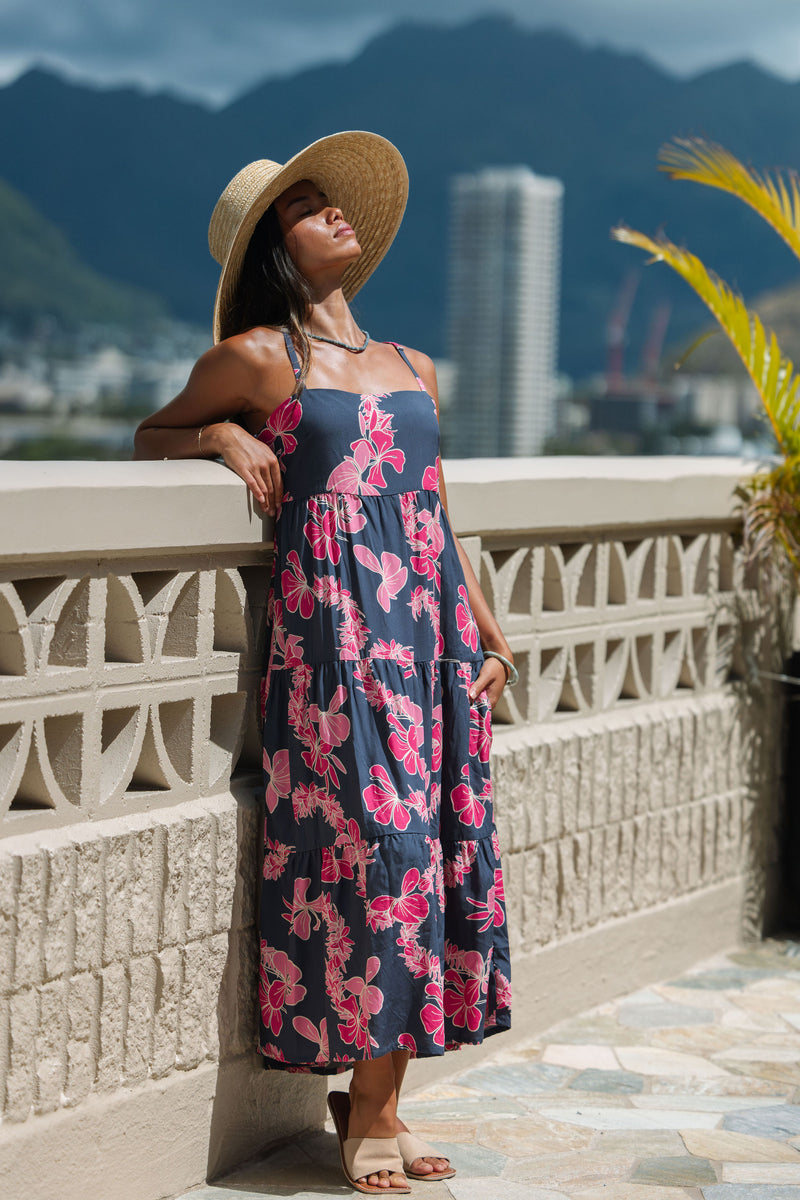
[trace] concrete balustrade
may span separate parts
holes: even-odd
[[[242,483],[215,462],[5,464],[0,485],[0,999],[0,1175],[16,1196],[74,1198],[89,1191],[141,1200],[172,1195],[323,1118],[324,1081],[262,1071],[255,1051],[256,902],[260,819],[258,705],[270,556],[270,523],[253,511]],[[451,516],[516,655],[522,679],[496,709],[493,770],[514,956],[515,1026],[504,1044],[562,1016],[673,972],[762,928],[771,910],[781,791],[781,695],[757,669],[776,669],[788,633],[793,597],[765,609],[741,563],[731,492],[748,465],[726,459],[556,459],[458,461],[446,465]],[[410,1065],[411,1085],[465,1065],[502,1046],[493,1038],[485,1047]]]

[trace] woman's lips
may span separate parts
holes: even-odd
[[[344,236],[355,233],[352,227],[345,223],[339,226],[334,236],[337,238],[340,236]]]

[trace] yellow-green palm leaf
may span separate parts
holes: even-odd
[[[685,139],[675,138],[673,142],[662,145],[659,155],[659,167],[673,178],[690,180],[726,191],[740,198],[762,216],[784,239],[796,255],[800,258],[800,176],[793,171],[767,173],[761,174],[745,166],[731,153],[723,147],[700,138]]]
[[[618,226],[612,230],[612,236],[618,241],[638,246],[651,254],[654,261],[664,261],[690,285],[711,311],[739,354],[758,392],[780,448],[785,455],[800,455],[800,378],[795,373],[791,360],[782,356],[774,334],[768,338],[758,316],[749,312],[742,299],[731,290],[726,283],[707,269],[700,259],[664,238],[653,239],[626,226]]]

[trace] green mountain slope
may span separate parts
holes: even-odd
[[[133,325],[149,322],[165,314],[165,305],[162,300],[130,285],[115,283],[103,277],[84,263],[59,229],[39,214],[25,197],[0,179],[0,317],[24,325],[42,316],[50,316],[66,327],[96,321]]]

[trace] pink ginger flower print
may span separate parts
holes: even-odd
[[[389,642],[376,638],[371,647],[371,657],[377,659],[386,659],[396,661],[404,667],[404,677],[408,678],[417,672],[414,663],[414,646],[404,646],[393,639]]]
[[[407,577],[407,568],[403,566],[400,557],[390,552],[382,552],[379,560],[372,550],[366,546],[358,544],[353,546],[353,552],[356,558],[367,568],[381,576],[381,582],[377,589],[377,600],[387,614],[391,606],[391,602],[398,594],[405,584]]]
[[[277,1038],[282,1028],[282,1010],[287,1006],[294,1006],[302,1000],[306,993],[306,988],[299,983],[303,973],[289,959],[285,953],[274,949],[262,942],[259,996],[264,1023]],[[278,976],[271,983],[267,977],[270,973]]]
[[[266,805],[269,812],[275,812],[279,799],[288,797],[291,792],[291,782],[288,750],[280,750],[276,751],[271,762],[266,748],[263,753],[263,763],[264,771],[269,775],[269,780],[266,790]]]
[[[438,1046],[444,1046],[445,1039],[444,1020],[444,1010],[443,989],[441,984],[431,980],[425,987],[425,993],[429,998],[429,1002],[423,1006],[419,1015],[426,1030],[433,1038],[434,1044]]]
[[[469,604],[467,589],[464,585],[459,585],[457,590],[460,602],[456,607],[456,622],[463,642],[473,653],[477,651],[479,643],[479,635],[477,626]]]
[[[314,496],[308,500],[309,519],[302,529],[315,558],[322,561],[330,560],[334,565],[340,561],[341,551],[337,541],[337,523],[335,511],[328,505],[322,504]]]
[[[478,756],[479,761],[484,763],[489,762],[492,738],[491,708],[487,702],[484,709],[474,704],[470,707],[469,756]]]
[[[480,828],[486,818],[486,810],[481,800],[473,791],[470,784],[469,765],[464,765],[462,772],[463,782],[451,790],[451,802],[462,823]]]
[[[294,847],[268,838],[266,844],[263,866],[263,875],[265,879],[272,880],[278,879],[283,873]]]
[[[308,816],[323,805],[323,801],[330,798],[325,789],[313,783],[298,783],[292,793],[292,802],[294,819],[298,820]]]
[[[310,723],[317,726],[317,732],[312,741],[310,748],[301,752],[301,758],[314,772],[322,776],[329,775],[334,788],[339,786],[339,771],[345,773],[344,763],[332,752],[349,737],[350,723],[348,716],[338,711],[347,698],[347,689],[342,685],[338,685],[328,709],[322,711],[316,703],[308,706],[308,715]]]
[[[456,1026],[469,1028],[470,1032],[475,1032],[481,1025],[481,979],[471,978],[464,979],[457,970],[447,969],[444,976],[445,985],[443,998],[445,1015],[452,1020]]]
[[[442,763],[443,741],[443,723],[442,704],[437,704],[432,711],[432,741],[431,768],[432,772],[436,773],[440,770]]]
[[[465,841],[460,843],[457,853],[453,859],[444,860],[443,865],[445,887],[449,888],[460,887],[470,872],[477,856],[477,843],[473,841]]]
[[[380,824],[396,826],[399,830],[405,830],[410,822],[410,815],[384,767],[375,763],[370,769],[370,775],[376,782],[366,787],[362,793],[366,806]]]
[[[512,993],[510,981],[497,968],[494,973],[496,1000],[497,1007],[500,1008],[510,1007],[512,999]]]
[[[292,612],[299,611],[301,616],[307,619],[311,616],[314,606],[314,593],[303,571],[298,554],[293,549],[287,556],[288,570],[284,570],[281,574],[281,583],[286,607]]]
[[[398,1048],[407,1050],[411,1052],[412,1057],[416,1057],[417,1053],[417,1046],[414,1037],[409,1033],[401,1033],[398,1038]]]

